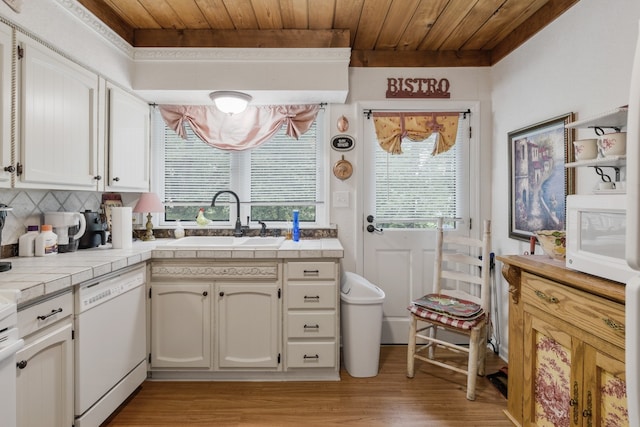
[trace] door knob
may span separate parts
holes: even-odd
[[[374,221],[374,216],[372,215],[368,215],[366,219],[368,223],[373,223]]]
[[[371,233],[375,232],[382,233],[383,231],[383,229],[375,227],[374,225],[370,224],[367,227],[367,231]]]

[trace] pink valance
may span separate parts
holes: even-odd
[[[431,155],[436,155],[448,151],[455,143],[458,129],[459,113],[441,112],[373,112],[374,124],[378,141],[382,149],[392,154],[402,154],[401,146],[403,137],[413,141],[421,141],[426,139],[436,131],[438,138]]]
[[[166,124],[178,134],[181,138],[186,139],[185,125],[188,124],[199,138],[206,143],[219,149],[236,151],[252,149],[269,140],[278,132],[282,125],[286,125],[286,134],[296,139],[309,130],[316,118],[319,109],[319,105],[287,105],[265,106],[250,106],[241,113],[231,115],[221,112],[213,106],[183,105],[160,105],[159,110]]]

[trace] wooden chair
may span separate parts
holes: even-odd
[[[416,300],[409,307],[410,313],[410,330],[407,359],[407,376],[413,379],[415,358],[417,359],[467,375],[467,387],[466,396],[468,400],[475,400],[475,388],[477,375],[484,375],[490,310],[491,244],[490,220],[484,221],[483,235],[481,239],[449,235],[443,231],[443,218],[438,218],[437,223],[437,231],[432,294]],[[437,347],[468,354],[466,368],[455,365],[441,357],[437,359],[435,353]],[[469,346],[453,343],[437,337],[438,328],[469,336]]]

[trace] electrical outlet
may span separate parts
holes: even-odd
[[[5,3],[17,13],[20,13],[23,4],[23,0],[3,0]]]
[[[349,206],[349,192],[347,191],[335,191],[333,194],[333,207],[344,208],[348,208]]]

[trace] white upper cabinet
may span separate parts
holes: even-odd
[[[98,160],[98,75],[69,60],[28,37],[18,33],[19,50],[18,55],[19,82],[18,89],[18,115],[19,119],[18,136],[19,162],[15,187],[84,190],[98,190],[101,178]]]
[[[12,165],[11,152],[11,69],[12,29],[4,24],[0,24],[0,139],[0,188],[6,188],[11,186],[11,169]]]
[[[106,189],[110,191],[149,191],[149,182],[150,170],[149,166],[150,128],[150,110],[148,104],[107,81],[106,88],[106,107],[107,175]]]

